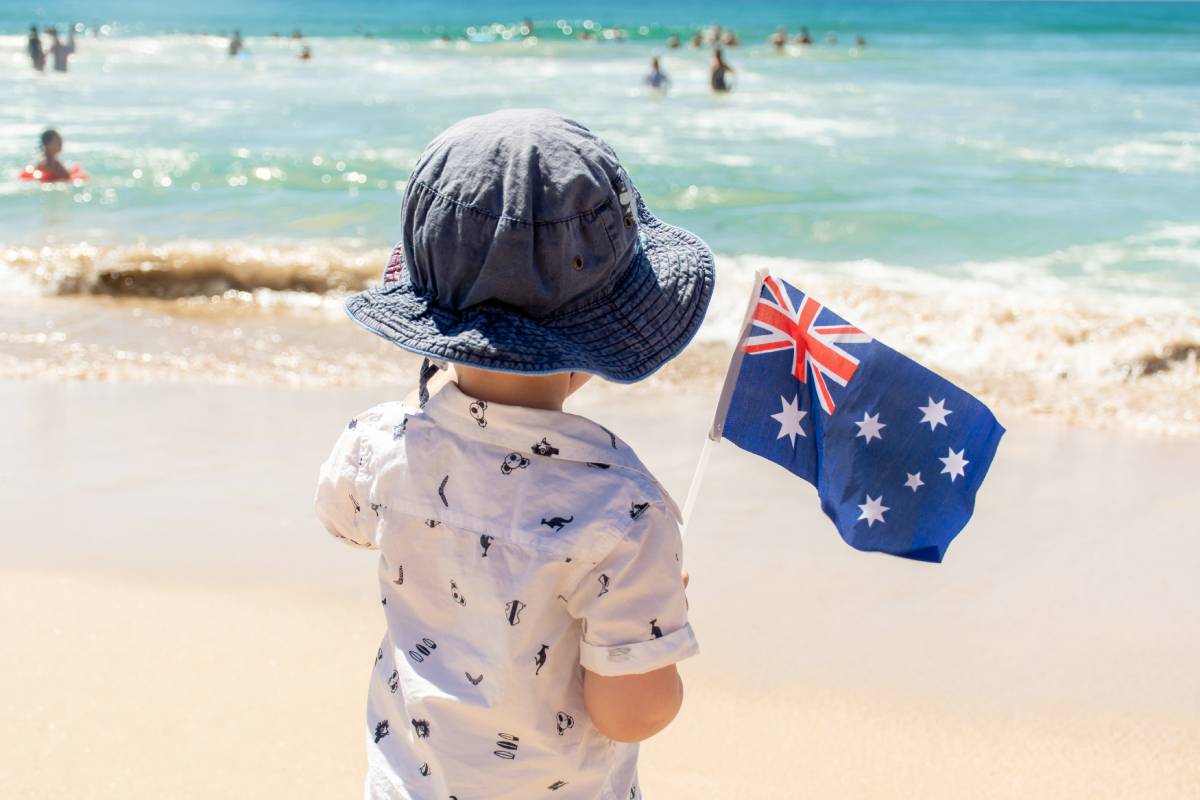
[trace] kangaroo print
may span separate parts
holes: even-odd
[[[541,670],[546,663],[548,655],[549,644],[542,644],[541,648],[535,656],[535,662],[536,666],[535,675],[539,675]]]
[[[574,518],[573,516],[566,518],[556,516],[549,519],[543,518],[542,517],[541,524],[550,528],[556,532],[560,532],[565,525],[573,522]]]
[[[480,536],[480,542],[482,549],[481,557],[487,558],[488,551],[495,537],[485,534]]]

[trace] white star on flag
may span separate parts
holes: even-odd
[[[944,408],[945,399],[939,401],[935,404],[931,396],[929,397],[927,406],[917,408],[924,414],[918,424],[928,422],[933,432],[939,424],[948,427],[945,419],[952,411]]]
[[[948,448],[948,456],[944,458],[939,458],[945,466],[940,474],[949,474],[952,484],[956,477],[965,475],[964,469],[966,465],[971,463],[964,458],[965,450],[961,450],[956,453],[953,449]]]
[[[877,412],[873,417],[864,412],[863,420],[854,423],[859,427],[859,433],[856,434],[855,438],[864,437],[867,444],[874,438],[883,439],[879,431],[887,425],[879,422],[879,415]]]
[[[782,408],[781,412],[770,416],[781,425],[777,438],[789,437],[791,445],[795,446],[796,436],[807,437],[801,426],[802,420],[808,412],[798,409],[798,394],[790,402],[780,397]]]
[[[907,479],[904,485],[915,493],[919,487],[925,485],[920,476],[920,472],[914,474],[906,473]]]
[[[882,505],[882,496],[873,499],[868,494],[866,498],[867,503],[858,505],[862,513],[858,520],[866,519],[870,528],[876,520],[884,524],[883,513],[891,509]]]

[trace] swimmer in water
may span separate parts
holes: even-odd
[[[70,171],[57,159],[63,148],[63,139],[55,129],[47,129],[41,136],[41,148],[43,152],[43,158],[34,169],[35,174],[44,182],[53,182],[71,180]]]
[[[680,40],[679,36],[675,34],[671,34],[668,38],[666,42],[666,47],[669,49],[678,49],[680,46]]]
[[[865,38],[860,34],[856,36],[856,48],[860,50],[865,49],[866,45]]]
[[[812,43],[811,35],[806,27],[802,27],[800,32],[795,39],[796,43],[805,46],[810,46]]]
[[[732,85],[729,81],[729,75],[736,71],[724,61],[721,48],[715,48],[713,54],[713,59],[711,63],[711,77],[710,84],[713,92],[724,93],[728,92],[732,89]]]
[[[661,68],[658,56],[651,58],[650,71],[642,81],[653,89],[665,92],[671,80]]]
[[[784,26],[779,26],[773,34],[767,40],[777,52],[783,52],[787,41],[787,35]]]
[[[75,53],[75,36],[73,26],[68,33],[68,39],[65,44],[60,40],[56,28],[52,27],[48,30],[52,40],[50,53],[54,60],[53,69],[59,72],[68,72],[68,58]]]
[[[39,72],[44,71],[46,59],[37,26],[31,24],[28,42],[28,50],[33,68]]]
[[[240,54],[244,47],[244,43],[239,30],[235,30],[233,35],[230,40],[228,47],[228,54],[231,58],[236,57]]]
[[[301,48],[298,58],[303,61],[307,61],[311,60],[312,54],[310,46],[306,45]]]

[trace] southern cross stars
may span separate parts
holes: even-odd
[[[879,422],[879,413],[871,416],[864,412],[863,420],[853,423],[859,427],[859,431],[854,438],[864,437],[867,445],[873,438],[882,439],[880,432],[887,425]]]
[[[780,398],[782,409],[779,413],[770,416],[780,424],[780,430],[777,439],[787,436],[792,446],[795,446],[796,436],[807,437],[801,426],[802,420],[808,412],[798,409],[798,394],[789,403],[781,396]]]
[[[940,425],[949,427],[945,420],[946,416],[954,412],[944,407],[945,399],[939,400],[936,404],[929,396],[927,406],[917,408],[924,414],[918,424],[928,422],[933,432],[939,424]]]
[[[857,506],[862,512],[858,520],[866,519],[870,528],[876,520],[882,523],[886,522],[883,517],[884,512],[889,511],[890,507],[882,506],[882,495],[877,498],[871,498],[868,493],[866,497],[866,503]]]
[[[948,448],[948,457],[938,459],[944,463],[944,468],[940,474],[949,474],[952,484],[956,477],[965,475],[964,467],[971,462],[964,458],[965,453],[965,449],[955,452],[952,448]]]
[[[906,473],[907,479],[904,485],[915,493],[917,489],[924,485],[924,483],[921,479],[920,472],[914,474],[910,473]]]

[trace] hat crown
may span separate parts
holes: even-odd
[[[447,310],[464,311],[480,304],[499,303],[538,319],[577,308],[610,287],[632,260],[637,248],[637,218],[633,189],[612,148],[582,125],[548,110],[509,110],[464,119],[435,138],[422,154],[406,188],[403,205],[403,249],[408,278],[414,288]]]

